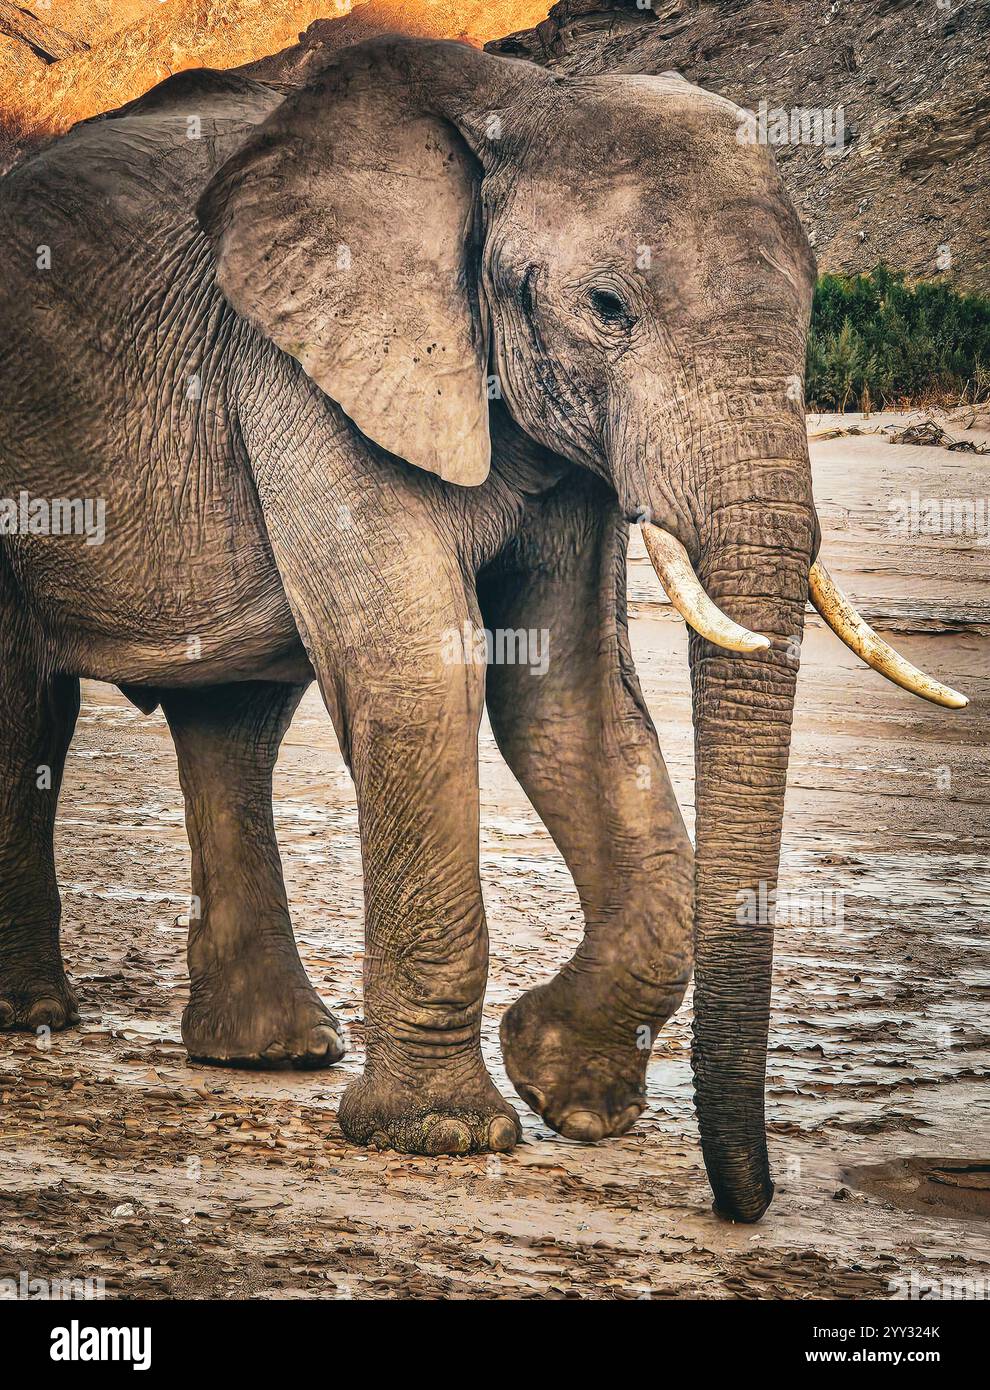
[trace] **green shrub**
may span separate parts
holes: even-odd
[[[816,290],[808,342],[806,396],[809,409],[841,411],[910,403],[968,401],[986,398],[990,388],[990,298],[975,294],[961,294],[938,282],[907,283],[905,273],[879,266],[872,273],[853,276],[827,274],[820,277]]]

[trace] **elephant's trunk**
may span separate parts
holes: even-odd
[[[723,506],[716,511],[699,570],[710,597],[741,624],[772,639],[770,650],[730,654],[692,632],[691,651],[696,760],[695,997],[693,1061],[702,1149],[718,1212],[733,1220],[756,1221],[772,1198],[764,1122],[764,1093],[773,945],[772,904],[776,887],[793,705],[814,532],[812,507],[791,500]]]
[[[809,595],[829,626],[865,661],[897,684],[950,709],[964,707],[966,697],[930,678],[902,658],[871,630],[813,555],[817,532],[806,451],[796,446],[779,458],[735,459],[721,471],[722,491],[708,502],[697,573],[684,546],[670,533],[645,524],[644,537],[650,558],[672,601],[692,627],[690,654],[694,699],[696,786],[694,1066],[698,1115],[705,1161],[719,1212],[733,1220],[756,1221],[772,1198],[764,1122],[764,1091],[772,958],[773,915],[794,696],[806,601]]]
[[[766,912],[776,886],[795,683],[816,531],[806,452],[801,458],[748,460],[724,471],[721,495],[705,498],[708,519],[700,536],[697,575],[674,562],[687,552],[652,528],[645,528],[648,552],[672,600],[693,627],[690,644],[696,753],[695,972],[694,1073],[703,1154],[719,1212],[733,1220],[756,1221],[772,1198],[764,1122],[764,1093],[772,956],[772,914]],[[739,486],[738,496],[726,496],[732,476]]]

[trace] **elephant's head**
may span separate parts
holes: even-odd
[[[818,539],[803,411],[805,337],[814,283],[814,259],[766,147],[742,140],[739,109],[670,75],[566,79],[453,44],[380,39],[345,51],[310,86],[287,100],[215,177],[199,204],[200,219],[215,247],[219,280],[229,300],[305,368],[368,437],[395,455],[461,485],[483,482],[489,467],[489,373],[517,424],[538,443],[608,480],[627,519],[644,521],[648,550],[669,595],[690,623],[696,751],[696,970],[694,1067],[703,1150],[719,1210],[738,1220],[758,1219],[771,1198],[763,1113],[772,947],[772,924],[740,922],[742,894],[775,885],[799,647],[809,590],[840,635],[893,678],[944,704],[962,699],[912,670],[872,635],[815,562]]]

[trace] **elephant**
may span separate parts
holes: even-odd
[[[294,943],[273,820],[272,775],[281,739],[305,688],[316,679],[356,789],[365,899],[365,1069],[343,1092],[338,1119],[349,1142],[426,1155],[508,1151],[522,1137],[519,1117],[487,1073],[479,1042],[489,951],[479,869],[478,732],[486,707],[499,749],[565,859],[584,909],[584,939],[557,975],[516,1000],[500,1022],[505,1068],[520,1098],[560,1135],[589,1143],[628,1131],[643,1111],[649,1051],[695,975],[693,1065],[702,1153],[720,1216],[755,1222],[773,1197],[764,1116],[773,923],[740,924],[739,894],[776,884],[799,647],[808,595],[842,639],[893,680],[949,707],[966,700],[908,665],[868,628],[822,568],[801,393],[816,262],[766,145],[740,139],[741,109],[673,74],[567,78],[459,43],[387,37],[349,46],[288,94],[233,72],[183,71],[117,111],[79,124],[0,181],[0,232],[8,263],[0,299],[0,583],[0,1028],[68,1027],[80,1016],[61,956],[52,825],[83,677],[115,683],[141,711],[162,709],[174,740],[191,847],[193,900],[182,1038],[192,1061],[243,1066],[331,1066],[343,1053],[342,1030],[308,980]],[[625,550],[639,524],[661,583],[688,623],[696,763],[696,843],[687,834],[629,652]],[[449,633],[550,633],[550,658],[538,672],[521,660],[452,659]],[[84,504],[102,509],[105,535],[53,524]]]

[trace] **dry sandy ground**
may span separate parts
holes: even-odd
[[[818,922],[779,927],[768,1092],[777,1200],[759,1228],[733,1228],[713,1218],[696,1140],[688,1057],[690,998],[666,1030],[650,1071],[651,1107],[632,1135],[589,1148],[555,1137],[529,1114],[524,1144],[508,1157],[422,1159],[366,1152],[345,1146],[334,1117],[343,1084],[361,1067],[361,900],[354,797],[317,694],[309,693],[292,727],[278,768],[276,817],[300,947],[311,976],[346,1022],[353,1052],[334,1072],[266,1075],[188,1067],[179,1042],[184,933],[175,920],[188,891],[187,849],[172,745],[160,715],[144,718],[113,690],[90,683],[70,759],[57,844],[65,908],[65,952],[82,997],[82,1027],[43,1046],[27,1035],[0,1039],[0,1274],[102,1276],[108,1296],[325,1298],[889,1298],[893,1281],[946,1280],[944,1291],[988,1295],[990,1204],[988,870],[990,615],[984,581],[989,550],[966,537],[912,539],[890,533],[888,502],[895,495],[987,497],[990,458],[891,445],[880,437],[834,439],[814,446],[817,491],[832,569],[909,657],[975,697],[968,711],[953,716],[908,697],[866,670],[814,620],[805,641],[784,853],[784,886],[818,911]],[[485,1038],[489,1063],[507,1095],[495,1030],[504,1006],[567,957],[578,935],[577,902],[564,868],[486,733],[482,743],[484,877],[493,943]],[[645,688],[683,807],[691,817],[692,779],[684,626],[665,604],[638,548],[632,566],[634,638]]]

